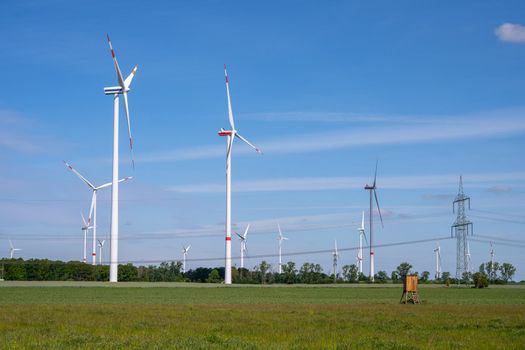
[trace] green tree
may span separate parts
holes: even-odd
[[[218,270],[217,269],[213,269],[209,274],[206,281],[209,283],[217,283],[221,282],[221,278]]]
[[[136,281],[138,277],[138,273],[137,269],[133,264],[129,263],[127,264],[119,265],[118,270],[118,280],[124,282],[132,281]]]
[[[430,276],[430,272],[428,271],[423,271],[420,278],[420,282],[425,283],[429,280]]]
[[[506,283],[512,279],[516,271],[516,269],[512,264],[508,263],[503,263],[500,267],[499,269],[501,274],[502,280]]]
[[[472,273],[470,272],[463,272],[461,280],[461,283],[468,285],[470,285],[472,281]]]
[[[323,277],[322,268],[319,264],[315,264],[306,262],[302,266],[299,271],[299,278],[301,283],[314,284],[320,283],[323,281]]]
[[[411,268],[412,270],[412,265],[407,262],[402,262],[396,269],[397,272],[400,277],[402,278],[410,273]]]
[[[486,275],[480,272],[477,272],[473,274],[473,281],[474,287],[479,288],[487,288],[489,284]]]
[[[262,284],[264,284],[267,280],[267,274],[270,269],[271,269],[271,265],[267,263],[267,262],[263,260],[259,265],[257,269],[259,271],[257,271],[259,275],[261,285]]]
[[[288,262],[282,266],[282,273],[284,276],[284,282],[288,284],[292,284],[296,282],[297,278],[297,271],[295,262],[290,261]]]
[[[447,285],[447,286],[451,283],[450,276],[450,272],[442,272],[441,276],[442,278],[443,283]]]
[[[386,271],[378,271],[376,275],[374,277],[375,281],[379,283],[386,283],[388,279],[388,275],[387,275]]]
[[[350,264],[352,265],[344,265],[342,268],[342,272],[344,280],[348,282],[353,283],[357,282],[358,278],[358,269],[356,265],[354,264]]]
[[[391,279],[393,283],[400,283],[401,280],[398,272],[396,271],[392,271],[391,275]]]

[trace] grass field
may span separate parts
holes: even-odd
[[[277,287],[256,287],[192,286],[176,284],[162,284],[152,287],[148,284],[120,284],[116,287],[110,287],[106,284],[69,284],[3,283],[0,288],[0,349],[116,348],[153,349],[179,348],[194,349],[278,349],[282,348],[303,349],[339,349],[352,348],[367,349],[472,348],[525,349],[525,288],[517,286],[502,288],[475,289],[434,287],[425,286],[421,289],[422,305],[398,305],[401,287]]]

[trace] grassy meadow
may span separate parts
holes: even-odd
[[[114,287],[107,284],[27,283],[1,283],[0,288],[0,349],[122,348],[129,349],[162,349],[171,348],[194,349],[341,349],[350,348],[369,349],[472,348],[525,349],[525,287],[515,286],[483,289],[449,288],[438,286],[424,286],[421,290],[422,305],[400,305],[401,287],[305,286],[273,286],[227,287],[223,286],[176,284],[120,284]]]

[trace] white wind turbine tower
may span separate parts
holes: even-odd
[[[466,259],[467,257],[466,266],[466,271],[470,273],[472,272],[471,269],[471,257],[469,245],[468,239],[466,242],[467,243],[467,247]]]
[[[83,262],[86,263],[87,261],[87,236],[89,229],[93,229],[93,226],[90,226],[91,217],[88,217],[88,220],[86,221],[84,216],[81,212],[81,216],[83,224],[82,228],[83,234],[83,241],[84,245],[83,250]]]
[[[362,262],[363,260],[363,238],[367,241],[364,224],[364,210],[362,213],[362,218],[361,225],[358,230],[359,232],[359,248],[357,257],[356,257],[359,275],[363,272]]]
[[[282,233],[281,229],[279,224],[278,225],[279,236],[278,239],[279,245],[278,243],[279,249],[279,264],[278,273],[281,274],[282,272],[282,243],[284,240],[288,240],[288,238],[283,236]]]
[[[442,266],[441,268],[441,263],[440,246],[438,241],[437,244],[437,248],[434,249],[436,260],[436,269],[435,278],[436,280],[441,278]]]
[[[494,245],[493,247],[494,242],[491,241],[490,244],[491,249],[490,253],[491,259],[491,266],[490,277],[491,281],[493,279],[494,271],[495,271],[494,264],[494,254],[495,256],[494,249]]]
[[[370,198],[369,203],[370,203],[369,212],[369,221],[370,219],[369,230],[370,242],[369,246],[370,252],[370,263],[369,278],[371,282],[374,282],[374,261],[373,238],[373,196],[374,196],[382,226],[383,226],[383,222],[380,208],[376,191],[377,167],[377,160],[376,165],[374,178],[373,185],[365,185],[364,189],[369,191]]]
[[[10,246],[10,259],[13,259],[14,257],[14,253],[17,251],[21,251],[21,249],[17,248],[15,248],[11,240],[9,240]]]
[[[183,250],[182,249],[183,257],[183,273],[186,273],[186,257],[189,250],[191,246],[192,245],[188,245],[188,247],[186,247],[183,245],[182,244]]]
[[[239,134],[235,128],[230,95],[228,77],[226,69],[226,66],[224,66],[228,104],[228,113],[231,130],[225,130],[222,128],[218,131],[219,136],[227,136],[226,168],[226,212],[225,235],[226,233],[225,242],[225,284],[231,284],[231,159],[232,149],[235,137],[240,139],[254,149],[261,155],[261,151],[246,139]]]
[[[116,72],[118,82],[118,86],[108,87],[104,88],[105,95],[113,95],[114,99],[113,140],[112,187],[111,206],[111,219],[110,242],[110,282],[118,282],[118,261],[119,207],[118,208],[119,190],[118,181],[119,175],[119,95],[122,94],[124,101],[124,109],[126,116],[131,156],[132,165],[134,169],[133,151],[127,94],[130,90],[130,86],[137,68],[137,64],[125,80],[123,77],[108,34],[107,37]]]
[[[237,233],[235,234],[239,237],[240,243],[240,268],[244,268],[244,254],[246,253],[247,249],[246,243],[247,235],[248,232],[250,227],[250,224],[248,224],[243,235],[241,235]]]
[[[96,236],[97,230],[97,194],[98,190],[108,187],[112,186],[112,183],[106,183],[100,186],[96,186],[89,181],[68,163],[64,161],[65,166],[78,176],[92,191],[92,197],[91,206],[88,218],[88,224],[93,217],[93,223],[91,227],[93,232],[92,253],[92,265],[96,265],[96,250],[97,240]],[[127,177],[117,181],[120,182],[126,181],[133,178],[131,177]]]
[[[333,256],[333,269],[334,279],[334,283],[338,282],[337,281],[338,270],[337,270],[339,254],[337,246],[337,242],[335,239],[334,244],[334,250],[332,254]]]
[[[106,240],[98,240],[99,252],[99,265],[102,265],[103,252],[103,248],[105,241]]]

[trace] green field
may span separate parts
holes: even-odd
[[[0,348],[40,349],[45,348],[127,348],[246,349],[273,349],[288,348],[336,349],[354,348],[365,349],[472,348],[525,349],[525,288],[518,286],[482,289],[452,288],[437,286],[425,286],[421,289],[422,305],[398,305],[402,287],[330,286],[269,286],[229,287],[213,285],[163,284],[122,284],[112,287],[107,284],[22,283],[0,282]]]

